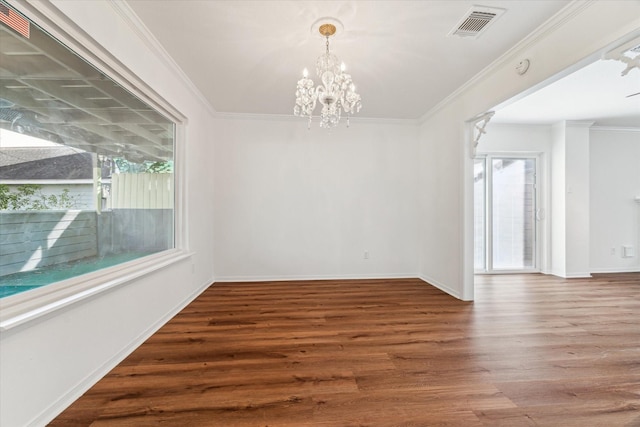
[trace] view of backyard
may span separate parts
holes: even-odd
[[[174,247],[174,123],[156,110],[75,54],[25,18],[16,16],[25,32],[0,24],[0,42],[2,53],[12,60],[3,62],[0,89],[0,298],[6,298],[50,284],[123,263]]]
[[[67,161],[73,160],[78,168],[78,154],[91,163],[92,154],[75,149],[72,156],[66,154],[67,149],[56,144],[2,130],[2,144],[0,151],[0,297],[4,297],[131,260],[173,247],[172,223],[173,219],[173,204],[171,164],[154,162],[149,166],[132,164],[122,159],[105,161],[97,155],[99,163],[111,165],[113,169],[101,167],[101,182],[89,180],[89,192],[71,179],[64,180],[65,184],[52,184],[51,171],[59,172]],[[35,155],[39,157],[37,166],[24,167]],[[99,195],[94,199],[86,197],[86,193]],[[159,169],[163,172],[146,172],[151,168]],[[128,172],[136,168],[140,173]],[[78,182],[86,177],[78,176]],[[34,155],[28,151],[37,150]]]

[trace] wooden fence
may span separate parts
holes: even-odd
[[[172,248],[174,244],[173,209],[116,209],[98,214],[94,211],[24,211],[0,212],[0,276],[26,271],[87,258],[108,256],[113,254],[132,253],[153,253]]]
[[[148,253],[162,251],[173,247],[173,209],[115,209],[108,211],[103,211],[98,217],[98,250],[99,256],[129,252],[139,252]]]
[[[40,211],[32,212],[26,211],[4,212],[0,213],[0,276],[66,262],[97,255],[97,226],[96,215],[94,211],[85,211],[71,210],[69,211]]]
[[[138,174],[113,174],[110,193],[106,210],[102,212],[73,210],[65,211],[0,211],[0,276],[68,262],[90,257],[131,252],[152,253],[173,247],[173,203],[173,174],[142,173]]]

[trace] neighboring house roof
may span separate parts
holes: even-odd
[[[52,179],[93,179],[92,154],[69,147],[39,147],[17,148],[9,147],[0,149],[0,179],[9,180],[20,180],[31,179],[35,180]]]

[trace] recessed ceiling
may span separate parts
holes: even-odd
[[[309,31],[319,17],[330,16],[339,19],[344,25],[344,32],[332,39],[331,50],[346,64],[364,101],[359,117],[410,119],[419,118],[570,2],[565,0],[438,1],[306,1],[128,0],[130,6],[217,111],[231,113],[292,115],[296,83],[304,67],[314,70],[316,58],[324,51],[324,40]],[[478,39],[447,36],[449,32],[474,5],[507,9]]]
[[[597,126],[640,127],[640,69],[633,69],[625,76],[620,75],[627,65],[614,60],[599,60],[519,100],[496,108],[496,113],[491,122],[498,123],[545,124],[552,124],[563,120],[582,121],[593,121]]]

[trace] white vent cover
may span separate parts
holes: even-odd
[[[477,38],[501,15],[506,11],[505,9],[480,6],[473,6],[463,17],[450,32],[447,36],[453,36],[469,38]]]

